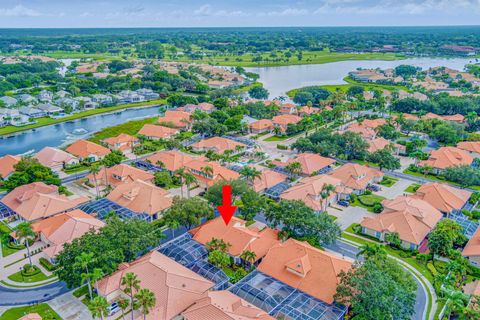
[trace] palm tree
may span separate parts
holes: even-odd
[[[213,167],[206,165],[208,166],[202,167],[202,169],[203,173],[208,177],[214,176],[213,175]]]
[[[105,177],[105,184],[107,188],[110,186],[108,179],[108,174],[106,162],[103,159],[102,161],[103,166]]]
[[[31,267],[33,266],[31,258],[30,251],[29,241],[30,239],[34,239],[36,235],[32,228],[31,227],[30,223],[26,222],[21,222],[16,228],[15,233],[20,242],[24,241],[27,251],[27,255],[29,259],[29,263]]]
[[[387,252],[382,244],[366,244],[360,247],[360,251],[357,253],[357,257],[364,255],[366,259],[379,255],[384,256],[388,255],[387,254]]]
[[[98,166],[96,165],[91,165],[89,169],[90,174],[92,174],[94,179],[95,186],[96,188],[97,198],[100,198],[100,195],[97,180],[97,174],[98,174],[100,170]]]
[[[93,318],[99,318],[103,320],[108,314],[108,303],[105,297],[101,296],[96,296],[88,305],[88,307],[91,313]]]
[[[123,277],[121,281],[121,285],[125,287],[124,291],[130,298],[130,303],[132,310],[131,316],[131,320],[134,320],[133,311],[134,305],[135,299],[134,301],[135,291],[139,292],[138,291],[140,288],[140,281],[137,276],[136,274],[129,272]]]
[[[117,300],[117,304],[122,311],[122,319],[125,319],[125,311],[129,306],[130,303],[128,299],[123,298],[119,298],[121,299]]]
[[[192,173],[188,172],[187,171],[184,175],[184,179],[187,189],[187,197],[190,198],[190,185],[197,183],[197,179]]]
[[[181,197],[184,198],[183,189],[183,183],[185,175],[185,168],[179,168],[173,173],[179,177],[181,186]]]
[[[146,320],[146,317],[150,310],[151,309],[156,305],[156,298],[154,293],[148,289],[144,288],[143,288],[134,296],[137,300],[137,302],[141,309],[144,316],[144,320]]]
[[[323,211],[325,212],[327,209],[327,205],[328,201],[327,200],[331,193],[335,190],[335,186],[331,184],[324,184],[320,193],[320,195],[323,201],[322,200]]]
[[[167,225],[172,231],[173,238],[175,238],[175,228],[176,230],[179,226],[180,228],[180,223],[175,219],[169,219],[167,223]]]
[[[256,259],[256,255],[255,252],[247,250],[246,250],[241,253],[240,257],[243,261],[248,262],[251,264],[253,264],[254,263]]]
[[[253,184],[253,183],[255,179],[260,177],[261,176],[261,172],[255,168],[247,166],[244,166],[239,172],[245,179]]]
[[[300,163],[298,162],[291,162],[284,168],[287,170],[293,175],[297,175],[301,174],[302,170],[302,167]]]
[[[89,273],[89,269],[88,267],[93,261],[94,254],[90,252],[88,253],[83,251],[79,257],[78,255],[75,259],[75,265],[85,271],[82,275],[82,284],[86,282],[89,290],[90,301],[93,297],[91,285],[91,278]]]
[[[91,276],[91,280],[94,284],[95,289],[98,291],[98,280],[103,279],[101,278],[105,275],[104,274],[101,268],[94,268],[92,273]]]
[[[445,302],[446,314],[449,319],[452,312],[460,314],[463,313],[468,304],[468,296],[460,291],[454,290],[450,288],[443,288],[443,297],[439,298],[439,300]]]

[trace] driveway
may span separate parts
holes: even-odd
[[[71,292],[61,295],[50,301],[48,303],[53,310],[64,320],[92,320],[91,314],[86,305],[85,305],[78,299],[73,296]]]
[[[396,178],[400,180],[398,181],[392,186],[391,187],[381,186],[382,190],[374,193],[381,196],[382,196],[388,199],[393,199],[400,195],[404,195],[405,194],[404,190],[412,184],[412,181],[406,179],[400,178]]]
[[[344,230],[354,223],[360,223],[364,217],[372,217],[376,215],[368,211],[364,208],[360,207],[350,206],[345,208],[341,207],[341,211],[335,208],[329,207],[327,210],[328,214],[337,217],[337,221],[340,225],[341,229]]]

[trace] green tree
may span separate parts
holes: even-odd
[[[446,168],[443,172],[443,174],[447,180],[457,183],[464,187],[479,185],[480,183],[480,171],[476,168],[466,165],[461,165],[459,166],[455,166]]]
[[[398,248],[399,247],[400,247],[402,240],[401,240],[399,235],[398,232],[390,232],[392,233],[387,233],[385,236],[385,240],[390,244]]]
[[[252,265],[253,265],[257,258],[257,257],[254,251],[245,250],[241,253],[240,257],[243,261],[251,264]]]
[[[135,297],[140,308],[143,314],[145,320],[150,311],[156,304],[156,298],[154,293],[148,289],[144,288],[142,288],[135,296]]]
[[[129,307],[130,303],[128,299],[124,298],[120,298],[117,302],[118,307],[122,310],[122,319],[124,320],[125,318],[125,310]]]
[[[35,239],[36,235],[32,228],[30,223],[28,222],[21,222],[15,229],[15,233],[16,237],[21,241],[19,242],[24,242],[27,250],[27,256],[29,260],[30,267],[33,267],[31,258],[29,241]]]
[[[97,176],[97,175],[100,171],[100,167],[99,169],[98,165],[93,165],[89,167],[89,173],[93,175],[95,187],[96,189],[97,198],[100,198],[100,194],[98,185]]]
[[[391,150],[391,148],[386,148],[375,151],[368,156],[368,160],[378,165],[380,169],[395,170],[400,168],[401,167],[399,159],[392,155]]]
[[[231,262],[230,256],[227,254],[219,250],[214,250],[209,253],[208,257],[208,261],[212,264],[220,268],[225,268],[229,266]]]
[[[198,181],[196,177],[191,173],[190,172],[186,172],[183,178],[184,178],[185,184],[187,188],[187,197],[190,198],[190,186],[197,183]]]
[[[93,318],[99,318],[103,320],[108,314],[108,303],[105,297],[101,296],[96,296],[88,305],[88,307],[91,313]]]
[[[379,136],[389,140],[393,140],[398,138],[399,137],[399,133],[394,126],[388,123],[383,125],[378,126],[375,130],[377,134]]]
[[[244,166],[239,172],[247,181],[253,184],[255,180],[261,176],[261,172],[257,169],[253,167],[248,166]]]
[[[108,167],[112,167],[121,163],[124,158],[124,156],[122,152],[118,150],[114,150],[105,156],[101,161],[104,166]]]
[[[300,175],[302,172],[302,167],[300,163],[295,161],[288,164],[285,168],[288,171],[292,174],[295,175]]]
[[[331,184],[324,184],[320,193],[320,195],[322,199],[322,203],[323,211],[326,212],[327,208],[328,198],[330,197],[331,193],[335,191],[335,186]]]
[[[240,197],[247,192],[250,188],[246,182],[239,179],[234,180],[223,180],[219,181],[209,188],[205,194],[205,198],[210,204],[214,206],[218,206],[222,205],[223,199],[222,194],[223,196],[223,186],[228,185],[232,186],[232,204]]]
[[[248,92],[251,98],[258,99],[268,99],[269,94],[268,90],[260,86],[254,86],[250,88]]]
[[[435,227],[429,235],[428,240],[428,245],[433,255],[437,254],[438,255],[447,256],[453,248],[455,244],[458,244],[462,242],[465,242],[465,238],[462,232],[462,227],[456,222],[452,220],[448,219],[444,219],[439,221]]]
[[[89,272],[89,267],[92,263],[94,259],[94,253],[90,252],[83,252],[78,256],[76,256],[75,261],[76,264],[81,270],[85,271],[81,274],[82,283],[80,284],[84,284],[86,282],[88,287],[90,300],[92,300],[93,296],[93,294],[91,284],[91,276]]]
[[[169,221],[175,221],[189,229],[196,225],[200,224],[202,219],[209,218],[213,218],[213,208],[205,201],[199,197],[186,198],[174,197],[172,206],[165,212],[164,219],[168,225],[172,222]]]
[[[43,182],[50,185],[54,185],[61,186],[61,181],[57,175],[50,169],[40,164],[37,159],[30,157],[23,157],[14,167],[16,172],[12,173],[4,182],[3,185],[9,192],[19,186],[35,182]]]
[[[168,172],[164,171],[159,171],[154,173],[154,181],[155,185],[159,187],[166,188],[170,187],[173,183],[173,182],[172,178]]]
[[[226,254],[231,246],[231,244],[226,242],[222,239],[218,239],[214,238],[213,239],[206,243],[206,249],[211,252],[212,251],[220,251]]]
[[[129,272],[124,275],[121,280],[121,284],[124,289],[123,290],[130,298],[130,305],[132,309],[131,316],[131,320],[133,320],[134,319],[133,310],[135,307],[135,295],[140,289],[140,281],[135,273]]]
[[[363,256],[367,259],[380,256],[386,257],[387,256],[387,252],[384,246],[380,244],[377,244],[374,243],[370,244],[361,245],[360,250],[357,254],[357,257]]]

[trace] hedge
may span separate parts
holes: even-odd
[[[51,263],[45,258],[41,257],[39,260],[40,265],[42,265],[46,270],[51,271],[49,272],[56,270],[54,269],[58,268]]]
[[[26,277],[30,277],[39,274],[41,271],[38,267],[34,265],[30,266],[29,264],[25,264],[21,271],[22,276]],[[28,272],[29,269],[32,269],[33,271]]]

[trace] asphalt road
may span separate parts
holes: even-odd
[[[415,314],[412,316],[412,320],[424,320],[423,315],[425,309],[427,305],[427,299],[426,292],[423,290],[422,285],[416,277],[413,278],[417,284],[417,294],[415,306]],[[359,248],[344,242],[338,239],[335,244],[325,246],[328,250],[334,251],[343,255],[343,256],[355,259],[359,251]]]
[[[56,282],[40,287],[33,288],[27,289],[18,289],[8,288],[0,285],[0,306],[28,305],[48,301],[69,291],[64,282]]]

